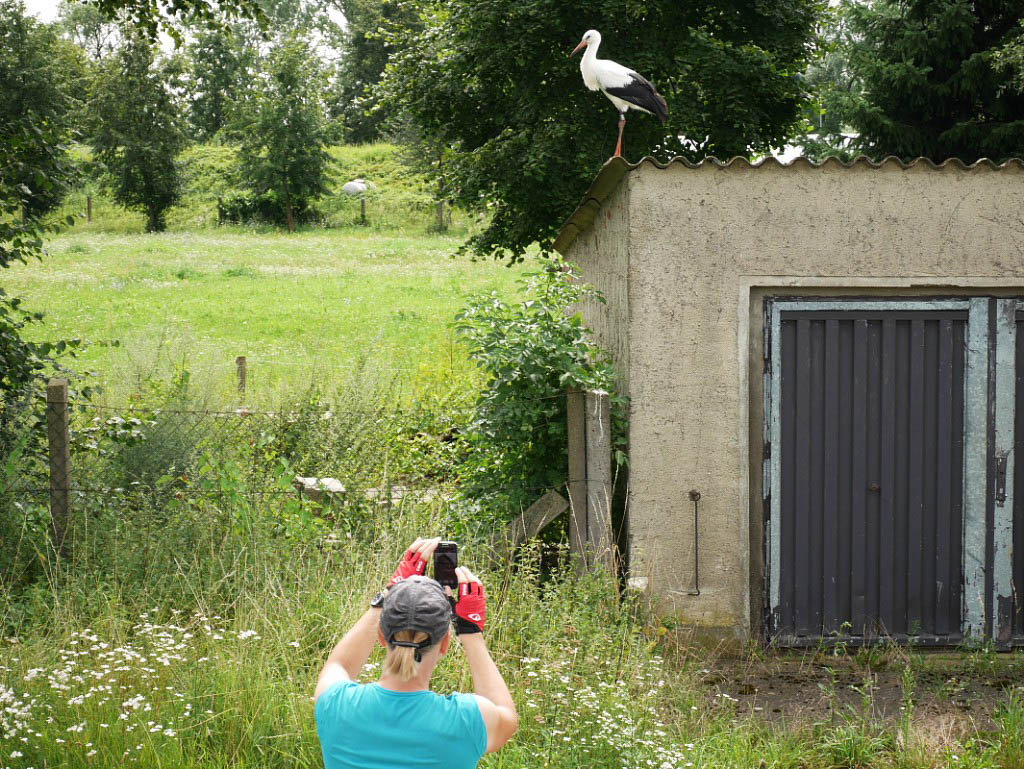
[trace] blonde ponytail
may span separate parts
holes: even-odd
[[[411,647],[405,647],[393,646],[389,644],[387,655],[383,664],[383,673],[394,675],[401,681],[408,681],[415,676],[418,665],[414,656],[418,650]],[[404,642],[420,643],[429,639],[429,635],[424,631],[403,630],[395,633],[394,640]]]

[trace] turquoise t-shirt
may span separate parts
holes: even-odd
[[[314,715],[326,769],[474,769],[487,748],[486,728],[474,695],[458,693],[444,697],[430,691],[398,692],[386,689],[375,683],[366,684],[344,681],[333,685],[320,695],[314,706]]]

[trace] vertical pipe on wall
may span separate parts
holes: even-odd
[[[693,559],[694,563],[693,576],[693,583],[691,588],[687,594],[693,596],[700,596],[699,581],[699,526],[698,505],[701,495],[698,490],[693,489],[689,491],[689,497],[693,504],[693,531],[694,535],[693,550]]]
[[[570,509],[569,532],[570,551],[578,561],[577,568],[583,570],[583,555],[587,539],[588,526],[587,519],[587,458],[584,392],[573,390],[567,392],[568,467]]]

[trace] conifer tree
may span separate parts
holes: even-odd
[[[136,32],[128,31],[121,48],[102,67],[97,78],[91,106],[98,129],[93,144],[95,155],[107,172],[108,183],[117,201],[127,208],[144,210],[147,216],[146,231],[155,232],[165,229],[165,212],[180,198],[181,176],[177,157],[188,141],[183,128],[182,111],[174,92],[168,71],[157,62],[153,44]]]
[[[211,140],[237,117],[239,106],[251,95],[251,80],[256,61],[256,49],[249,44],[244,34],[234,26],[210,26],[198,32],[187,48],[190,67],[187,99],[190,119],[195,136],[204,141]]]
[[[329,109],[332,116],[342,121],[345,141],[349,143],[362,143],[380,140],[382,131],[393,116],[393,111],[378,103],[374,88],[381,78],[389,57],[393,53],[392,36],[386,30],[404,30],[417,28],[419,15],[415,4],[402,0],[340,0],[347,23],[345,39],[345,52],[329,95]]]
[[[997,161],[1024,154],[1024,94],[1012,87],[1012,67],[1000,54],[1020,31],[1024,8],[1020,0],[988,0],[979,3],[966,0],[875,0],[865,5],[849,3],[846,11],[855,36],[850,49],[850,66],[861,87],[844,106],[845,117],[859,135],[856,148],[876,158],[892,155],[908,160],[922,155],[938,162],[954,157],[970,163],[984,156]]]
[[[325,149],[327,125],[323,100],[324,76],[322,68],[306,42],[294,35],[281,41],[271,53],[260,83],[260,93],[253,107],[254,112],[246,128],[240,154],[242,172],[249,186],[257,196],[269,195],[284,215],[289,231],[294,231],[296,219],[308,211],[310,204],[328,191],[328,174],[330,158]]]

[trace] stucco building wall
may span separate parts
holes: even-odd
[[[763,298],[774,295],[956,295],[1024,292],[1024,169],[1020,164],[934,167],[923,161],[906,168],[893,160],[876,167],[863,160],[847,168],[834,161],[817,168],[802,160],[786,168],[772,161],[757,167],[738,161],[725,165],[708,162],[694,168],[677,162],[663,169],[646,161],[628,172],[594,215],[593,223],[566,250],[588,280],[617,300],[584,309],[587,319],[627,373],[630,416],[630,499],[631,567],[635,575],[648,577],[651,592],[663,608],[720,634],[742,637],[757,631],[762,597],[761,491]],[[694,559],[693,507],[686,493],[700,490],[700,595],[693,594]],[[609,237],[627,240],[626,254],[607,242]]]
[[[604,202],[600,216],[595,217],[592,226],[579,236],[579,248],[587,253],[585,282],[600,292],[605,300],[603,304],[593,300],[587,300],[581,310],[598,344],[612,356],[621,379],[620,385],[624,391],[628,390],[629,353],[628,246],[629,219],[628,183],[619,185]]]

